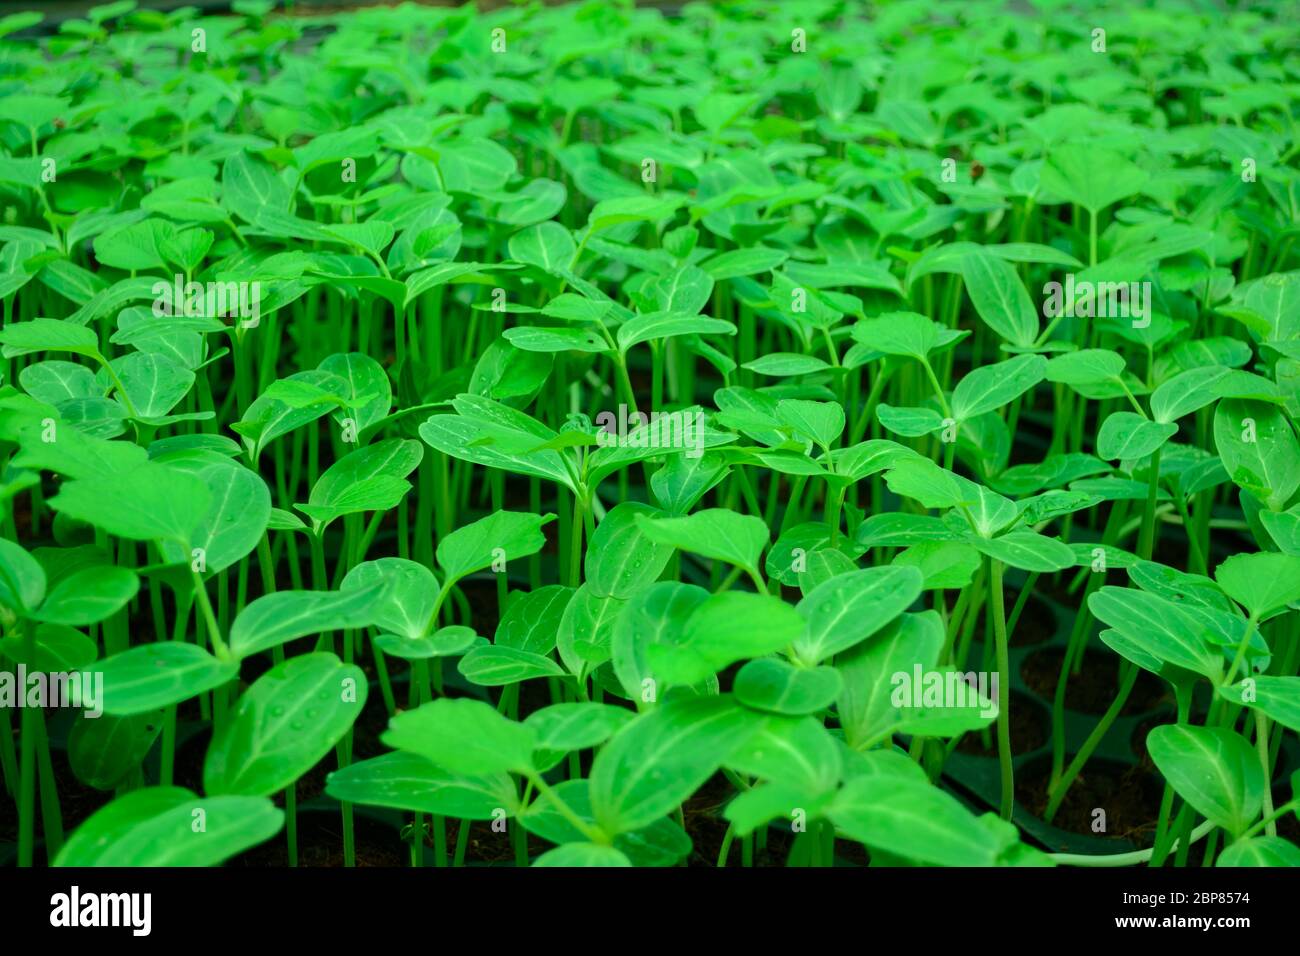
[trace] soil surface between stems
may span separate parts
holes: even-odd
[[[1094,649],[1086,649],[1079,673],[1068,676],[1064,702],[1068,709],[1086,714],[1101,715],[1111,706],[1117,696],[1120,661],[1113,653],[1108,657]],[[1064,652],[1059,646],[1032,651],[1021,664],[1021,675],[1026,685],[1049,704],[1054,698]],[[1172,704],[1172,695],[1165,684],[1147,671],[1140,671],[1130,695],[1120,713],[1124,716],[1142,714],[1166,703]]]
[[[1127,839],[1142,847],[1151,846],[1158,818],[1162,793],[1162,782],[1149,765],[1136,764],[1130,765],[1092,756],[1074,780],[1051,822],[1061,830],[1100,838]],[[1033,762],[1017,775],[1017,798],[1028,810],[1041,819],[1047,807],[1051,757],[1045,757]],[[1066,757],[1067,767],[1073,754]]]
[[[1012,753],[1017,756],[1035,751],[1047,743],[1050,735],[1050,724],[1041,704],[1023,693],[1012,691],[1010,697],[1010,736]],[[987,733],[981,731],[969,732],[962,737],[956,749],[963,754],[997,758],[996,727],[995,723],[988,726]]]

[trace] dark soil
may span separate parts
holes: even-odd
[[[1090,714],[1103,714],[1115,699],[1118,691],[1118,660],[1113,653],[1102,654],[1094,650],[1086,650],[1079,673],[1068,677],[1065,696],[1066,707],[1075,711]],[[1064,654],[1064,648],[1053,647],[1031,652],[1021,664],[1021,675],[1027,686],[1046,701],[1053,700]],[[1171,701],[1171,693],[1159,679],[1142,670],[1120,714],[1127,716],[1145,713],[1162,704]]]
[[[479,577],[462,580],[458,585],[465,596],[470,607],[472,625],[476,633],[490,638],[495,632],[500,619],[500,610],[498,606],[498,585],[494,576],[490,578]],[[521,559],[517,570],[521,570],[526,566]]]
[[[728,825],[723,815],[726,804],[735,796],[735,790],[723,774],[718,774],[697,791],[683,806],[683,817],[694,846],[688,860],[689,867],[715,868]],[[755,846],[753,862],[754,867],[784,867],[796,836],[781,824],[768,826],[765,845],[758,846],[758,835],[754,834]],[[835,846],[836,864],[864,866],[870,861],[864,846],[850,841],[838,840]],[[735,839],[730,847],[727,862],[728,867],[740,867],[742,862],[741,840]]]
[[[1077,589],[1070,591],[1078,568],[1065,571],[1058,576],[1043,575],[1036,584],[1035,591],[1060,605],[1067,620],[1062,623],[1071,627],[1080,607],[1086,584],[1086,580],[1080,583]],[[1130,583],[1126,573],[1122,568],[1110,567],[1106,572],[1095,572],[1104,576],[1099,585],[1126,586]]]
[[[1139,761],[1146,762],[1150,761],[1146,746],[1146,739],[1151,730],[1158,726],[1175,722],[1175,716],[1172,712],[1157,715],[1147,718],[1139,722],[1132,735],[1131,744],[1133,752]]]
[[[1031,596],[1027,600],[1008,642],[1011,647],[1033,646],[1049,641],[1055,635],[1057,628],[1056,616],[1050,607],[1038,598]],[[1019,596],[1019,592],[1004,589],[1004,602],[1009,614]]]
[[[1013,755],[1021,755],[1035,751],[1047,742],[1050,730],[1050,718],[1040,703],[1027,695],[1013,691],[1010,696],[1010,736]],[[992,724],[986,732],[973,732],[964,734],[956,750],[964,754],[996,758],[998,754],[996,739],[996,724]]]
[[[1300,821],[1295,813],[1291,812],[1278,819],[1277,824],[1278,835],[1300,846]],[[1279,805],[1282,801],[1290,798],[1288,793],[1285,789],[1281,792],[1274,791],[1275,806]]]
[[[1009,647],[1035,646],[1050,641],[1058,631],[1056,613],[1047,603],[1032,594],[1028,599],[1014,628],[1009,635]],[[1004,588],[1004,606],[1009,617],[1021,593],[1017,588]],[[976,646],[983,642],[979,639],[985,632],[984,616],[989,612],[987,602],[981,611],[974,639]],[[956,592],[947,592],[945,599],[949,614],[953,611],[956,600]]]
[[[1093,757],[1075,779],[1051,822],[1054,826],[1069,832],[1097,837],[1125,838],[1143,847],[1151,845],[1158,818],[1163,787],[1159,777],[1145,766],[1129,765]],[[1050,758],[1032,762],[1017,777],[1017,799],[1032,813],[1041,818],[1048,803],[1047,787],[1050,775]],[[1093,831],[1096,810],[1105,811],[1104,832]],[[1073,754],[1066,758],[1067,767]]]
[[[299,852],[298,863],[300,867],[342,867],[344,863],[342,820],[341,813],[312,812],[299,814],[297,819]],[[363,816],[354,815],[356,867],[389,867],[406,865],[409,861],[409,851],[394,828]],[[226,865],[234,867],[287,867],[289,863],[286,837],[283,831],[274,838],[231,859]]]
[[[342,818],[338,811],[301,812],[298,817],[299,867],[340,867],[344,865]],[[411,837],[388,824],[354,813],[356,867],[409,867],[411,862]],[[466,865],[497,865],[514,866],[515,852],[510,832],[494,831],[488,821],[464,822],[470,827],[465,856]],[[285,867],[289,866],[286,840],[283,834],[233,859],[229,865]],[[435,866],[435,843],[429,818],[425,815],[423,833],[425,866]],[[450,862],[454,853],[462,820],[445,819],[446,854]],[[528,834],[527,851],[531,859],[551,849],[551,845]],[[510,827],[519,826],[512,820]]]

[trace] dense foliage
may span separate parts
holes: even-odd
[[[832,864],[1007,865],[1296,865],[1294,762],[1300,719],[1300,274],[1297,259],[1300,44],[1288,4],[1033,5],[743,1],[660,12],[609,2],[478,11],[404,6],[304,17],[243,1],[225,18],[107,6],[42,35],[37,13],[0,19],[0,297],[3,301],[0,586],[0,763],[7,795],[0,831],[17,863],[205,865],[278,846],[297,864],[303,796],[329,805],[342,863],[356,863],[361,820],[399,820],[411,864],[481,862],[494,833],[518,865]],[[1056,646],[1045,693],[1012,695],[1032,618]],[[1157,788],[1150,816],[1107,827],[1137,777]],[[1114,739],[1135,688],[1155,687],[1142,735]],[[1098,750],[1128,753],[1129,775],[1098,791]],[[1088,715],[1074,705],[1082,681],[1100,681],[1101,705]],[[958,762],[989,768],[985,788],[954,772]],[[76,706],[34,694],[86,687]]]

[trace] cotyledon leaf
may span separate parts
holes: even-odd
[[[831,578],[812,590],[795,608],[807,622],[807,632],[795,642],[795,652],[806,664],[816,664],[861,642],[884,627],[905,610],[920,596],[923,583],[921,572],[916,567],[896,566],[851,571]]]
[[[339,629],[361,627],[374,622],[375,609],[384,589],[382,583],[376,582],[371,585],[333,592],[323,591],[286,591],[266,595],[251,602],[235,620],[230,633],[230,650],[238,657],[246,657],[303,636]]]
[[[597,755],[590,774],[591,803],[596,821],[606,833],[614,834],[639,829],[669,812],[698,787],[757,729],[757,721],[727,698],[690,698],[665,701],[623,728]]]
[[[104,712],[117,716],[128,716],[147,712],[179,702],[225,684],[238,674],[237,662],[219,660],[198,645],[178,642],[165,642],[140,646],[112,656],[95,665],[103,680]]]
[[[284,813],[267,798],[239,796],[199,796],[181,787],[149,787],[124,794],[97,811],[72,833],[52,864],[59,867],[142,866],[214,866],[274,836],[283,827]],[[196,814],[202,814],[203,828],[195,828]]]
[[[490,820],[500,808],[513,815],[517,808],[518,798],[515,786],[507,774],[473,776],[453,773],[414,753],[397,751],[359,762],[331,773],[327,779],[326,792],[336,799],[348,802],[415,812],[442,814],[468,820]]]
[[[361,669],[326,652],[290,657],[263,675],[243,694],[209,746],[204,766],[204,790],[209,794],[234,794],[250,796],[269,796],[289,785],[322,759],[353,724],[364,705],[369,685]]]

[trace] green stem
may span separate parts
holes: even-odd
[[[1097,215],[1095,211],[1089,210],[1089,247],[1090,267],[1097,265],[1097,248],[1098,244],[1097,223]]]
[[[36,777],[35,714],[32,707],[23,707],[20,713],[20,755],[18,811],[19,821],[17,864],[20,868],[33,866],[35,823],[36,791]]]
[[[1261,710],[1254,709],[1257,752],[1260,758],[1264,782],[1262,811],[1265,819],[1269,820],[1266,826],[1266,834],[1271,837],[1277,836],[1276,823],[1271,820],[1273,813],[1272,787],[1271,782],[1272,774],[1269,750],[1269,720]]]
[[[221,661],[232,661],[234,658],[221,636],[220,629],[206,589],[205,583],[199,573],[191,571],[196,597],[213,646],[215,656]]]
[[[1300,797],[1284,803],[1265,815],[1242,834],[1238,840],[1248,839],[1258,833],[1261,829],[1265,829],[1272,825],[1279,819],[1286,814],[1293,811],[1300,810]]]
[[[467,819],[459,819],[458,826],[456,844],[452,863],[453,867],[460,867],[464,865],[470,830],[472,823]]]
[[[735,836],[735,831],[733,826],[729,825],[724,836],[717,859],[716,868],[725,868],[727,864],[730,848]]]
[[[1161,450],[1157,449],[1151,456],[1148,491],[1139,540],[1138,553],[1143,560],[1151,560],[1155,544],[1156,510],[1159,488],[1159,471]]]
[[[1059,780],[1050,788],[1048,804],[1044,814],[1044,820],[1050,823],[1074,780],[1119,715],[1131,692],[1138,676],[1138,667],[1125,659],[1121,665],[1121,683],[1117,695]]]
[[[1199,535],[1191,519],[1186,501],[1183,496],[1176,494],[1174,499],[1176,507],[1182,519],[1185,533],[1188,541],[1189,553],[1192,563],[1192,568],[1201,575],[1208,575],[1208,568],[1206,559],[1200,545]]]
[[[581,817],[547,784],[540,774],[533,772],[526,774],[526,778],[537,790],[542,797],[546,798],[559,814],[591,842],[607,846],[610,841],[606,834],[594,827]]]
[[[1154,867],[1160,867],[1171,850],[1171,842],[1173,831],[1170,826],[1170,817],[1175,792],[1169,782],[1165,781],[1162,796],[1161,805],[1157,822],[1157,827],[1150,865]],[[1186,685],[1180,684],[1175,686],[1177,702],[1177,724],[1188,724],[1192,699],[1190,690]]]
[[[585,502],[581,495],[575,495],[574,499],[571,529],[568,545],[568,580],[571,587],[579,587],[581,582],[581,563]]]
[[[1059,865],[1068,865],[1088,867],[1115,867],[1136,865],[1150,861],[1154,849],[1148,849],[1119,854],[1100,855],[1082,854],[1056,853],[1048,855]],[[1194,843],[1203,838],[1214,829],[1215,823],[1206,820],[1202,825],[1194,829],[1190,836],[1189,843]]]
[[[1014,803],[1014,782],[1010,736],[1009,707],[1010,674],[1009,651],[1004,604],[1002,562],[989,558],[991,600],[990,609],[993,616],[999,685],[998,692],[997,738],[1001,785],[1000,816],[1003,820],[1010,820]]]
[[[45,849],[48,864],[52,864],[63,844],[64,834],[61,811],[50,753],[48,736],[43,708],[30,708],[34,711],[37,734],[37,760],[39,779],[38,783],[43,833],[45,837]]]

